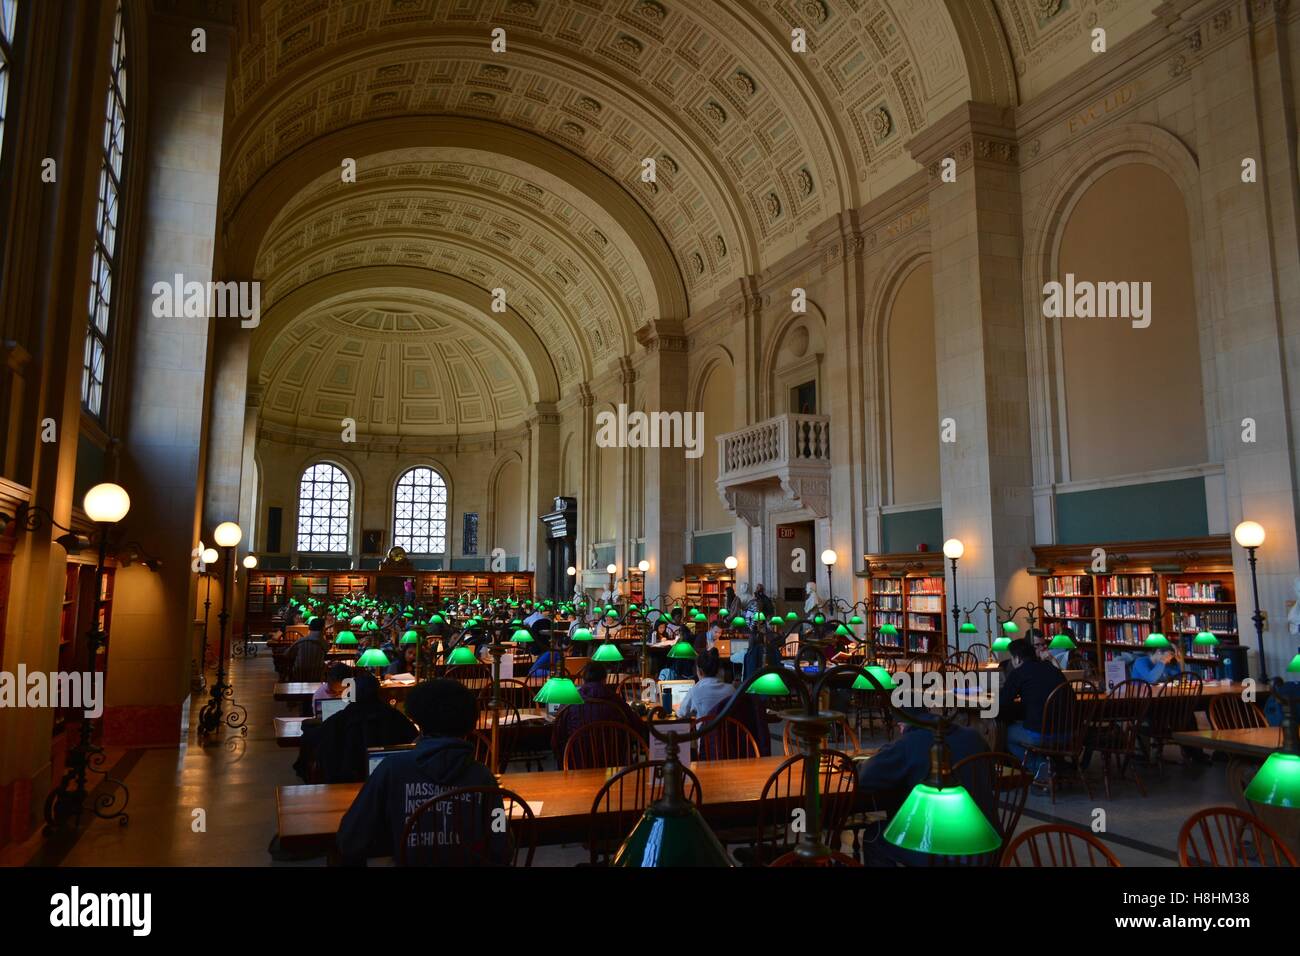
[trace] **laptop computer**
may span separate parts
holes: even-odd
[[[694,680],[661,680],[658,684],[658,691],[661,701],[666,690],[671,691],[671,705],[673,713],[677,713],[681,703],[689,690],[696,685]]]
[[[348,701],[344,698],[325,698],[315,701],[317,715],[321,721],[326,720],[343,709],[348,705]]]
[[[415,749],[415,743],[403,745],[397,745],[386,747],[368,748],[368,761],[367,776],[372,775],[381,762],[389,756],[399,753],[408,752]]]

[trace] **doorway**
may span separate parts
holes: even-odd
[[[810,520],[776,525],[776,555],[777,587],[772,594],[778,609],[783,614],[792,611],[802,615],[806,592],[806,583],[816,578],[814,547],[814,523]]]

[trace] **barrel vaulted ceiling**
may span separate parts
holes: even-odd
[[[505,288],[513,313],[536,334],[562,390],[598,373],[634,347],[636,329],[653,318],[684,318],[801,245],[811,227],[880,194],[917,170],[904,145],[930,122],[990,86],[972,70],[958,30],[978,3],[986,16],[979,43],[998,37],[1013,106],[1018,86],[1039,88],[1058,64],[1081,65],[1078,40],[1101,17],[1122,35],[1150,17],[1120,11],[1117,0],[650,0],[261,0],[242,7],[224,150],[222,215],[238,246],[252,246],[252,267],[271,307],[328,276],[371,267],[406,266],[453,278],[472,291],[461,304],[467,320],[490,325],[489,290]],[[273,327],[300,347],[314,341],[318,310],[308,304]],[[447,403],[434,430],[471,421]],[[477,393],[473,406],[503,414],[497,393]],[[807,30],[808,54],[791,55],[790,30]],[[338,163],[355,158],[358,182],[342,183]],[[259,364],[264,383],[297,364]],[[507,30],[506,53],[489,48],[494,27]],[[657,182],[642,182],[643,158],[656,159]],[[540,397],[522,378],[519,393],[528,404]],[[976,46],[975,59],[997,64],[999,55]],[[256,348],[286,347],[267,333]],[[298,409],[295,420],[311,420],[315,411]],[[401,144],[379,134],[401,129]]]

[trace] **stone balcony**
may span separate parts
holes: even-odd
[[[825,416],[786,414],[768,419],[718,437],[719,465],[718,492],[730,511],[752,525],[757,524],[764,496],[778,485],[787,498],[807,508],[820,518],[829,514],[831,462],[829,418]]]

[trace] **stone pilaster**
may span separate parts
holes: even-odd
[[[645,555],[650,564],[645,583],[645,593],[648,601],[669,592],[673,579],[687,560],[686,549],[688,482],[687,449],[674,447],[662,448],[645,448],[644,529]],[[688,391],[687,342],[682,321],[661,319],[647,323],[638,332],[638,338],[646,353],[641,368],[645,411],[653,417],[655,413],[681,414],[684,437],[688,428],[695,443],[703,442],[703,427],[696,428],[695,410],[687,408],[685,402]],[[701,443],[700,454],[716,454],[716,449],[703,448]]]
[[[1033,559],[1032,479],[1025,346],[1025,322],[1021,294],[1021,216],[1016,144],[1010,111],[968,103],[938,121],[908,144],[910,152],[930,173],[929,209],[932,244],[939,414],[956,422],[956,442],[941,444],[942,492],[945,537],[960,537],[967,549],[960,565],[958,599],[963,606],[989,595],[1014,606],[1033,596],[1032,582],[1022,571]],[[944,159],[955,160],[955,183],[943,180]]]

